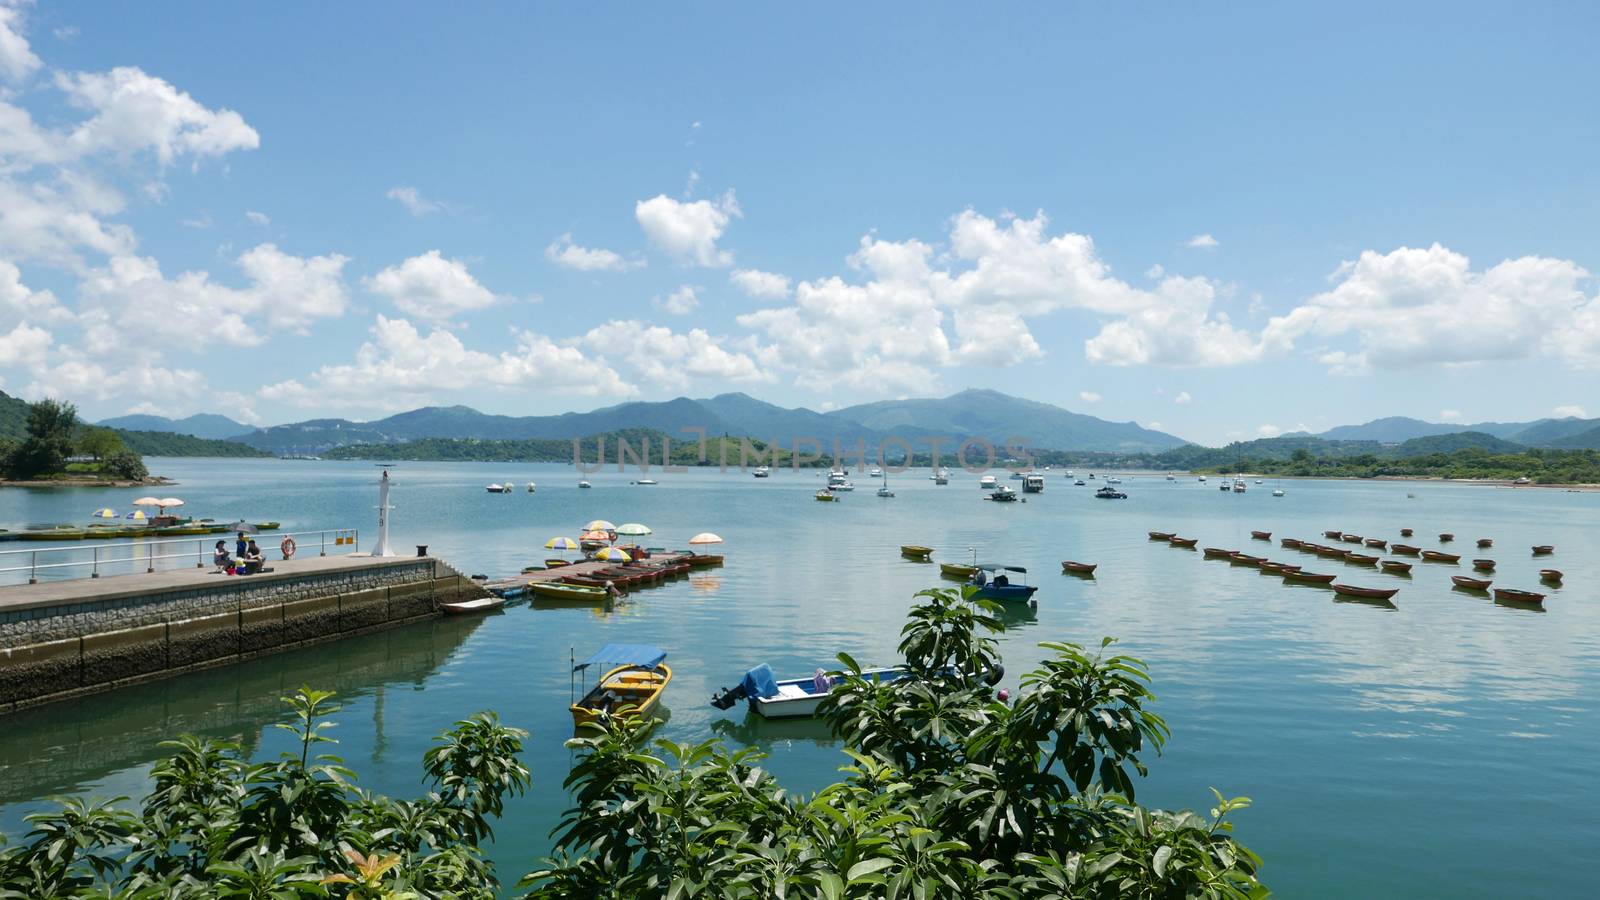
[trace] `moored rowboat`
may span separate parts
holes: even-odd
[[[1401,555],[1417,556],[1421,552],[1420,548],[1408,545],[1400,544],[1391,544],[1390,548],[1390,552]]]
[[[1468,590],[1483,591],[1488,589],[1493,581],[1489,579],[1479,579],[1461,575],[1450,577],[1456,587]]]
[[[1061,565],[1065,572],[1076,574],[1093,574],[1098,565],[1072,561],[1062,561]]]
[[[1197,545],[1198,538],[1185,538],[1174,536],[1169,541],[1170,545],[1175,547],[1192,549]]]
[[[1532,548],[1533,555],[1548,555],[1554,553],[1554,547],[1551,545],[1537,545]]]
[[[1414,532],[1412,528],[1403,528],[1399,531],[1402,537],[1409,537],[1413,536]]]
[[[1339,539],[1342,535],[1342,531],[1324,531],[1324,537],[1332,539]]]
[[[929,547],[918,545],[900,545],[900,554],[908,558],[921,559],[926,559],[933,553],[933,549]]]
[[[1282,577],[1288,581],[1326,584],[1332,582],[1336,576],[1332,574],[1322,574],[1299,571],[1291,571],[1285,570]]]
[[[1459,562],[1461,556],[1454,554],[1449,554],[1438,551],[1424,550],[1420,555],[1424,560],[1429,561],[1454,564]]]
[[[1563,574],[1560,570],[1548,569],[1541,569],[1539,572],[1541,579],[1548,582],[1557,583],[1563,579]]]
[[[1487,548],[1493,546],[1493,540],[1488,538],[1481,538],[1476,541],[1476,546],[1480,548]]]
[[[1398,588],[1389,589],[1360,587],[1338,583],[1334,583],[1332,586],[1336,593],[1347,596],[1367,599],[1388,600],[1398,593]]]
[[[1343,542],[1360,544],[1364,541],[1364,537],[1360,535],[1347,533],[1341,535],[1340,538]]]
[[[1151,531],[1147,533],[1150,540],[1159,540],[1170,541],[1176,534],[1163,532]]]
[[[1361,554],[1353,552],[1347,552],[1343,555],[1345,560],[1352,563],[1362,565],[1375,565],[1379,558],[1375,556]]]
[[[1281,575],[1287,572],[1300,570],[1300,566],[1270,561],[1262,561],[1259,566],[1260,570],[1265,574]]]
[[[1365,541],[1365,546],[1381,550],[1387,548],[1387,541],[1383,539],[1370,538]]]
[[[447,603],[441,603],[440,607],[446,614],[461,615],[487,612],[502,607],[506,601],[504,597],[496,596],[490,596],[466,601]]]
[[[1380,562],[1380,567],[1383,571],[1393,573],[1409,573],[1412,567],[1412,564],[1395,560],[1384,560]]]
[[[1209,547],[1203,549],[1203,554],[1205,558],[1227,558],[1232,556],[1237,551],[1220,548]]]
[[[1474,559],[1472,563],[1474,569],[1485,571],[1494,571],[1496,564],[1495,560],[1490,559]]]
[[[1264,560],[1264,558],[1250,555],[1239,552],[1235,552],[1228,557],[1232,563],[1249,566],[1259,566]]]
[[[1454,533],[1441,533],[1437,536],[1440,542],[1450,542],[1454,540]]]
[[[604,603],[608,598],[608,593],[603,588],[554,582],[534,582],[528,585],[528,590],[541,598],[573,602]]]
[[[1280,540],[1280,546],[1284,548],[1295,549],[1302,547],[1302,541],[1294,538],[1284,538]]]
[[[967,579],[977,572],[977,566],[971,565],[948,563],[940,563],[939,567],[942,575],[947,577],[954,578]]]
[[[1507,601],[1536,604],[1541,604],[1545,598],[1544,594],[1517,589],[1497,588],[1493,590],[1496,601]]]
[[[1271,536],[1271,532],[1265,531],[1252,530],[1251,535],[1252,539],[1261,540],[1270,540]]]

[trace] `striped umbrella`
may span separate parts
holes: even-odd
[[[108,508],[101,508],[92,513],[90,517],[104,519],[114,519],[120,516],[115,510]]]
[[[620,562],[624,563],[631,562],[631,557],[624,551],[619,548],[609,547],[601,550],[594,554],[594,558],[607,561]]]
[[[573,550],[578,548],[578,543],[569,537],[560,536],[549,539],[544,545],[545,549],[562,550]]]
[[[596,519],[586,524],[583,528],[584,531],[604,531],[608,532],[614,530],[615,526],[609,521],[600,519]]]
[[[148,519],[148,516],[141,510],[135,510],[123,516],[124,518],[137,521],[143,521]]]

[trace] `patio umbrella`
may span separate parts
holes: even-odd
[[[108,508],[102,508],[92,512],[91,517],[105,519],[114,519],[120,516],[115,510]]]
[[[615,528],[615,533],[619,535],[632,536],[642,536],[652,534],[652,529],[645,525],[637,523],[626,523]]]
[[[144,521],[149,517],[141,510],[134,510],[124,516],[127,519],[139,521]]]
[[[163,511],[168,508],[175,508],[185,505],[184,500],[177,498],[170,497],[160,499],[157,504],[159,508]]]
[[[580,537],[580,540],[587,541],[607,541],[611,540],[611,536],[607,531],[594,530],[584,532]]]
[[[631,562],[631,557],[624,551],[619,548],[609,547],[601,550],[594,554],[594,558],[607,561],[620,562],[624,563]]]
[[[596,519],[586,524],[583,528],[584,531],[602,531],[609,532],[615,529],[613,523],[600,519]]]
[[[133,501],[133,505],[138,506],[158,506],[162,505],[162,501],[158,498],[146,496]]]
[[[706,532],[695,535],[687,542],[691,545],[696,545],[722,543],[724,542],[722,538],[714,533]]]
[[[241,520],[233,523],[228,526],[228,531],[236,533],[243,532],[253,534],[259,532],[259,528],[255,525]]]
[[[543,546],[547,549],[560,550],[564,551],[577,549],[578,545],[574,540],[569,537],[561,536],[549,539]]]

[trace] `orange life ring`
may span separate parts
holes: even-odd
[[[297,548],[296,542],[290,537],[285,537],[280,545],[280,549],[285,560],[291,559]]]

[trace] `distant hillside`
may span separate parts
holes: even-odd
[[[1459,450],[1475,448],[1498,454],[1514,454],[1527,450],[1525,446],[1482,432],[1468,431],[1458,433],[1435,435],[1410,439],[1393,448],[1393,456],[1405,458],[1440,453],[1453,453]]]
[[[164,432],[188,435],[201,438],[224,440],[241,436],[253,432],[254,428],[221,415],[213,414],[198,414],[177,420],[161,416],[136,414],[102,420],[97,425],[131,431]]]
[[[192,435],[152,431],[130,431],[117,429],[118,434],[129,448],[144,456],[195,457],[270,457],[272,454],[236,441],[199,438]]]
[[[1547,446],[1554,448],[1567,449],[1600,449],[1600,424],[1586,430],[1550,441]]]
[[[1314,436],[1330,441],[1360,440],[1387,443],[1398,443],[1421,437],[1462,432],[1468,430],[1466,426],[1441,423],[1432,423],[1412,418],[1395,416],[1377,419],[1358,425],[1348,425],[1332,428]]]
[[[1563,443],[1568,439],[1582,434],[1600,426],[1600,419],[1586,419],[1574,417],[1568,417],[1559,419],[1545,419],[1525,426],[1506,436],[1517,443],[1529,446],[1594,446],[1580,444],[1576,445]]]
[[[884,433],[913,428],[925,433],[983,437],[998,443],[1014,437],[1027,440],[1033,448],[1098,451],[1159,451],[1184,445],[1185,441],[1172,435],[1144,428],[1132,422],[1116,423],[990,390],[967,390],[946,398],[885,401],[854,406],[827,415],[854,421],[876,431]]]

